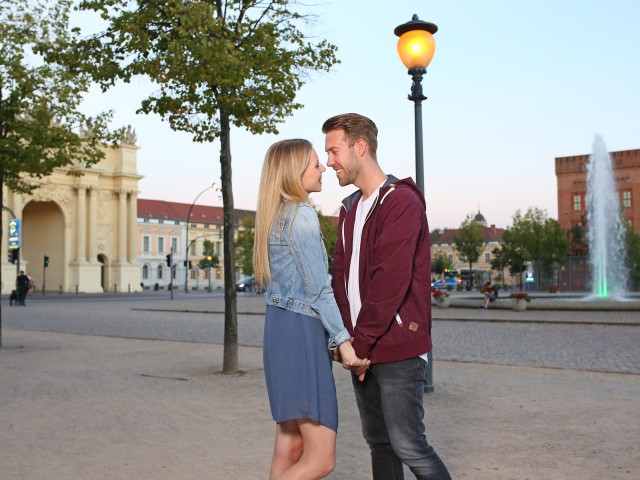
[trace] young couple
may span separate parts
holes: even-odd
[[[403,462],[421,480],[450,480],[449,472],[425,437],[423,400],[427,354],[431,349],[430,268],[430,245],[424,198],[411,179],[400,180],[383,172],[377,161],[377,128],[371,120],[355,113],[332,117],[323,124],[328,167],[333,168],[341,186],[354,185],[360,189],[342,201],[331,283],[318,217],[309,200],[309,193],[321,191],[324,168],[309,141],[299,139],[279,141],[269,148],[263,165],[256,218],[254,267],[258,281],[266,285],[266,310],[264,340],[264,367],[271,412],[277,424],[270,479],[320,479],[330,474],[334,467],[338,421],[337,400],[331,364],[332,357],[350,371],[365,439],[370,448],[374,480],[403,479]]]

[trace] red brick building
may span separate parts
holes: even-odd
[[[557,179],[558,209],[558,221],[564,230],[569,230],[575,225],[582,222],[582,217],[586,213],[587,167],[589,160],[589,154],[575,156],[555,158],[555,168]],[[640,234],[640,149],[611,152],[613,170],[625,221],[631,223],[634,233]]]

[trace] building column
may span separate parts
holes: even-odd
[[[90,263],[99,263],[97,257],[97,238],[98,222],[97,199],[98,191],[97,187],[92,187],[89,191],[89,221],[88,232],[89,242],[88,240],[89,251],[88,258]]]
[[[133,190],[129,196],[129,204],[128,227],[128,237],[129,241],[128,252],[128,262],[135,265],[137,261],[137,244],[138,240],[137,229],[137,193]]]
[[[127,191],[122,189],[115,192],[118,194],[118,262],[125,265],[127,262],[127,231],[128,227],[126,205]]]
[[[87,260],[86,250],[87,242],[87,233],[86,196],[88,186],[84,185],[76,185],[75,188],[77,192],[77,203],[76,208],[77,214],[76,235],[77,233],[76,260],[78,264],[84,264]]]

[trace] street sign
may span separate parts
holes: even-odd
[[[9,221],[9,233],[8,237],[9,241],[9,249],[15,249],[20,248],[21,244],[21,220],[17,219],[13,219]]]

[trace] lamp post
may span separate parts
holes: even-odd
[[[419,20],[415,13],[410,21],[394,28],[394,34],[399,37],[397,48],[401,60],[408,70],[408,74],[412,77],[411,93],[407,98],[414,102],[415,122],[415,148],[416,186],[425,194],[424,181],[423,152],[422,103],[426,98],[423,94],[421,81],[435,52],[435,41],[432,35],[437,32],[438,28],[435,24]],[[432,352],[429,352],[426,379],[425,392],[434,392]]]
[[[421,103],[427,98],[423,95],[421,82],[435,51],[435,41],[432,35],[437,32],[438,28],[435,24],[419,20],[418,16],[414,14],[411,21],[398,26],[394,30],[394,34],[399,37],[397,49],[402,62],[408,69],[408,74],[412,76],[413,84],[408,99],[414,102],[415,118],[415,146],[416,184],[424,194],[423,144],[422,127],[422,112]]]
[[[186,268],[185,269],[185,293],[188,293],[188,268],[189,250],[190,246],[188,232],[189,234],[189,228],[191,213],[194,206],[200,196],[210,189],[218,189],[218,186],[216,182],[214,182],[198,194],[195,198],[189,209],[187,216],[186,225],[186,241],[187,249],[185,253]]]

